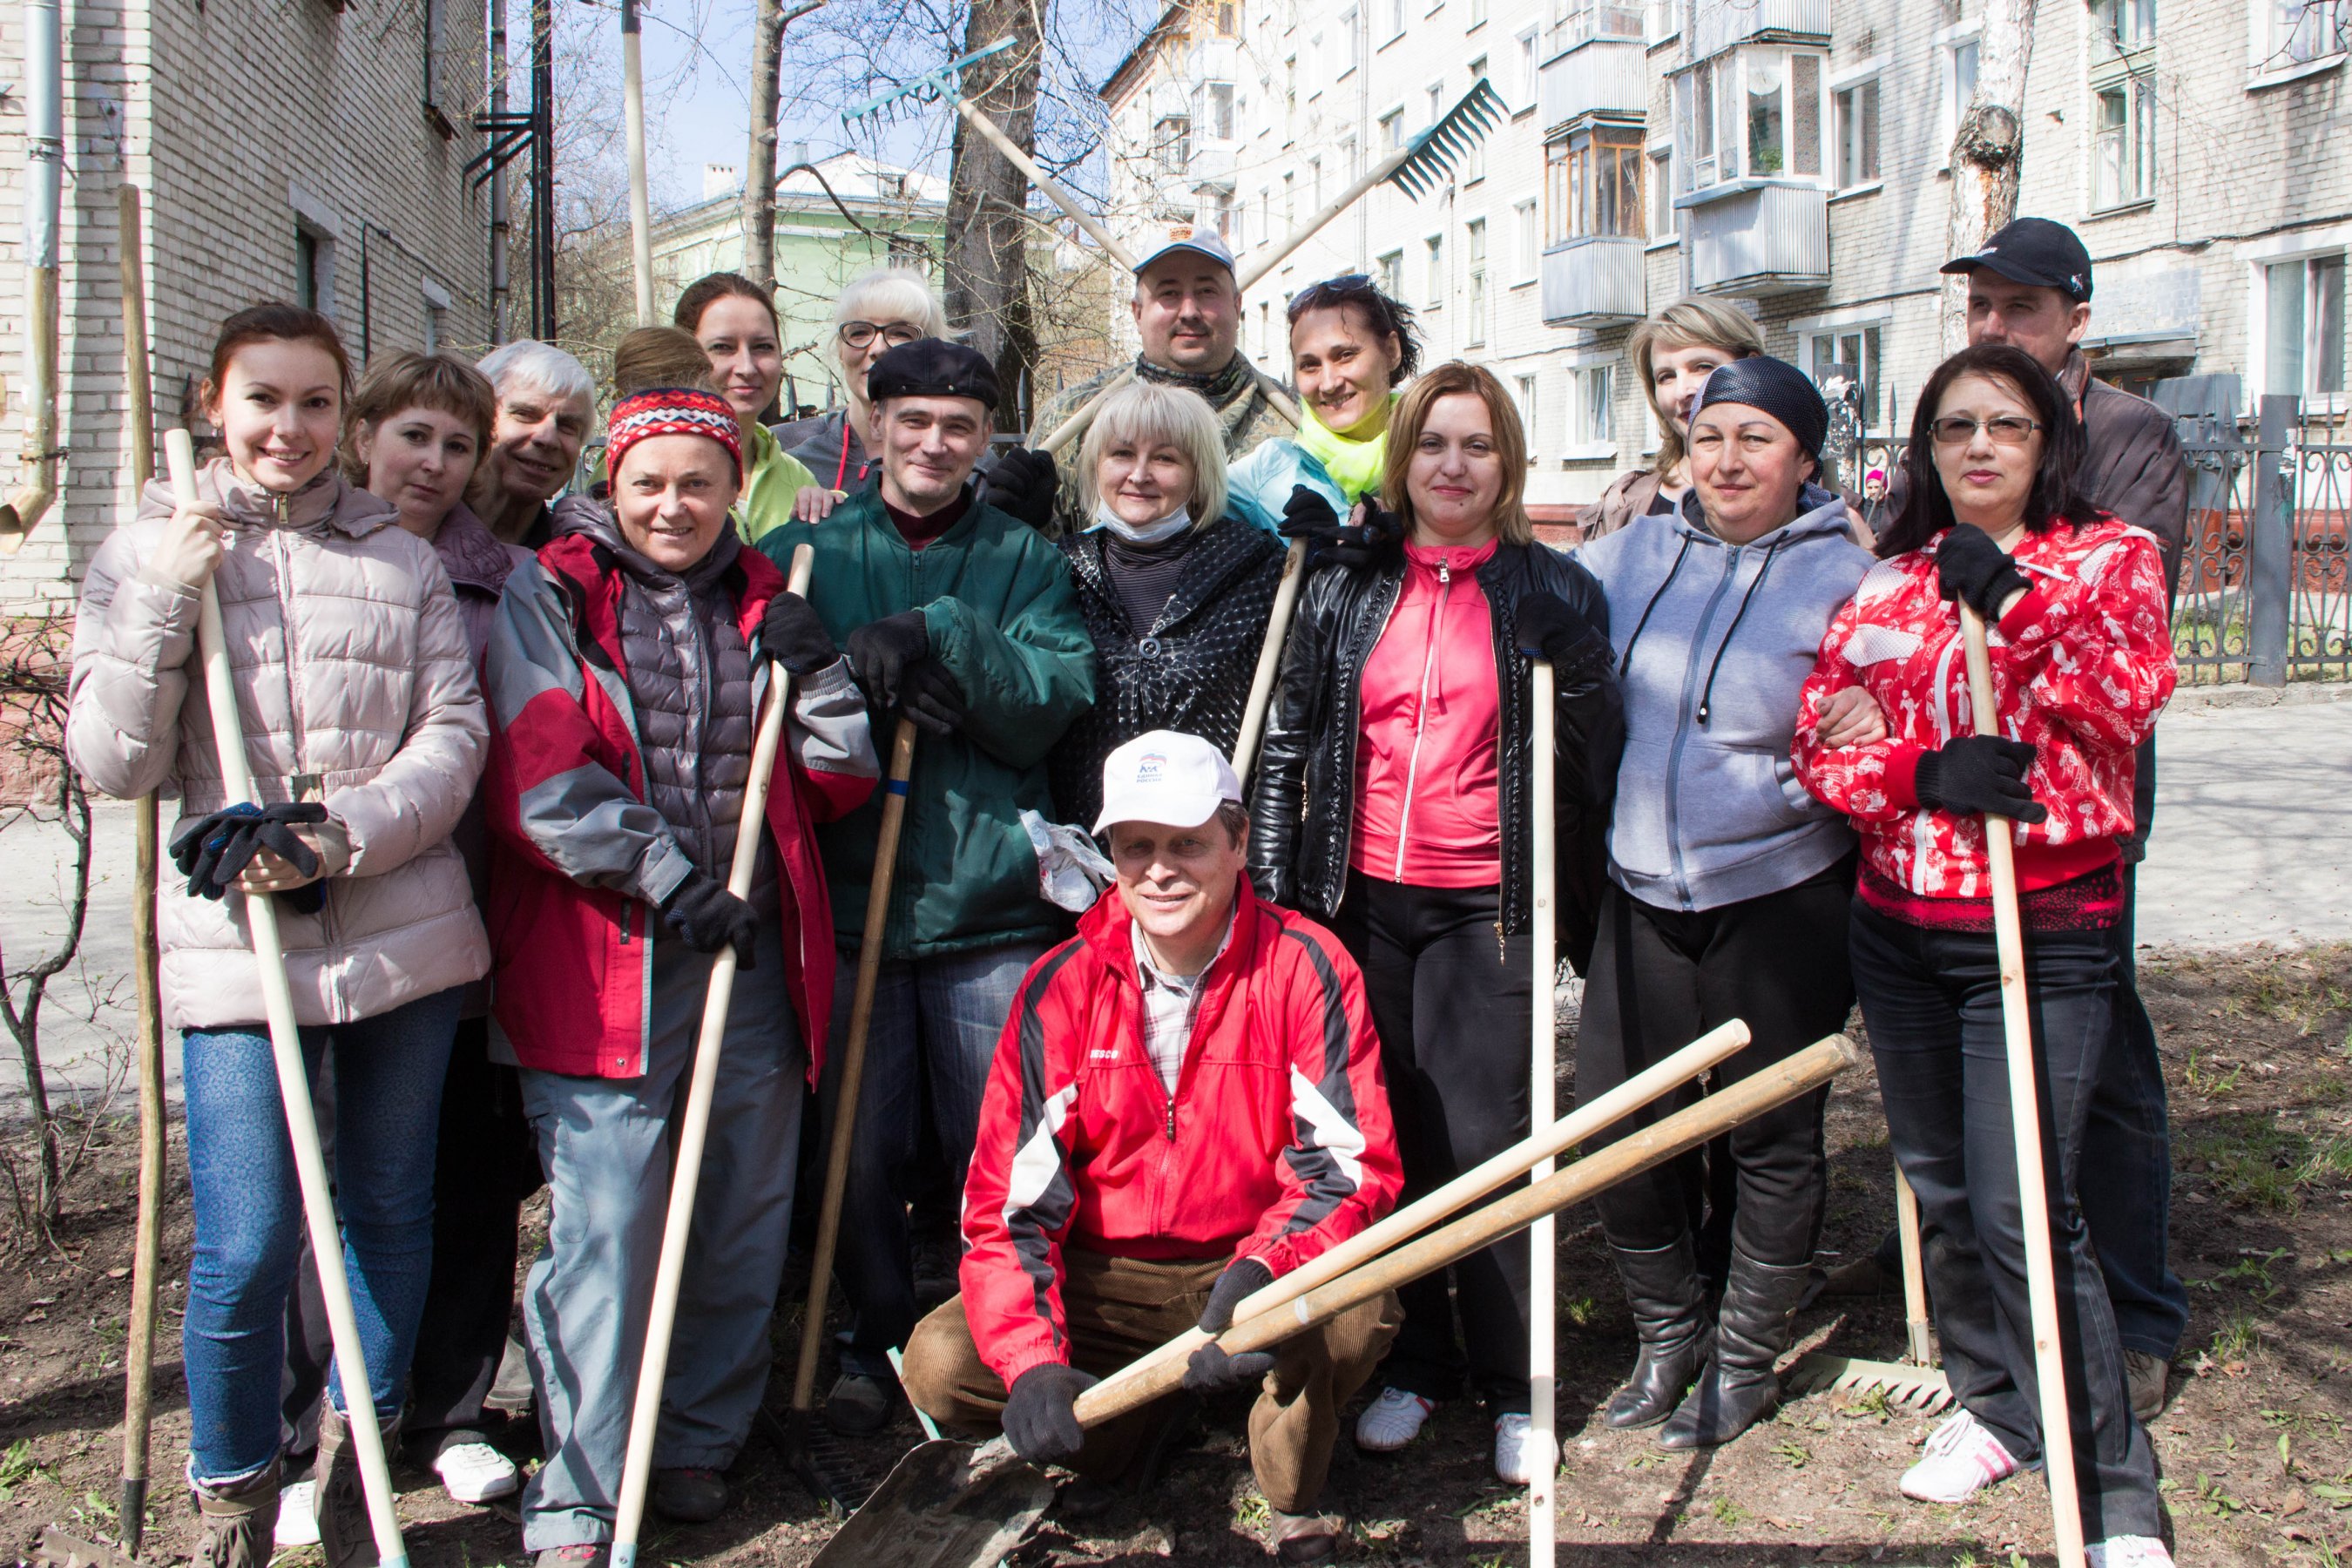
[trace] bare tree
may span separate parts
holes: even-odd
[[[1026,175],[959,116],[953,136],[946,233],[946,302],[950,321],[963,331],[971,345],[994,363],[1002,385],[1019,388],[1036,360],[1036,343],[1030,321],[1027,206],[1031,190]],[[995,121],[1015,146],[1034,156],[1037,85],[1043,47],[1036,11],[1024,0],[971,0],[963,42],[969,54],[1010,36],[1013,47],[974,62],[962,74],[962,95]]]
[[[1969,255],[2016,215],[2022,148],[2022,114],[2036,0],[1984,0],[1975,90],[1961,113],[1950,153],[1951,178],[1946,256]],[[1957,275],[1946,280],[1940,313],[1942,348],[1948,354],[1966,345],[1967,276]]]
[[[773,256],[782,41],[788,25],[818,7],[824,0],[804,0],[788,6],[783,0],[756,0],[751,86],[751,120],[744,186],[745,275],[766,287],[774,285]]]

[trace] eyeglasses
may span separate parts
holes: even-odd
[[[2043,427],[2039,422],[2018,416],[1998,416],[1981,422],[1970,416],[1957,415],[1938,417],[1929,425],[1933,439],[1939,445],[1962,445],[1971,441],[1981,427],[1994,445],[2017,447],[2025,444],[2032,433]]]
[[[843,322],[838,329],[838,336],[843,342],[853,349],[866,349],[879,335],[887,347],[898,347],[916,341],[923,335],[919,328],[901,322],[883,324],[858,321]]]

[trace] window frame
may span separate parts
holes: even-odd
[[[1884,421],[1891,405],[1884,383],[1887,348],[1894,336],[1894,317],[1889,311],[1874,307],[1864,307],[1792,321],[1789,324],[1797,343],[1798,367],[1818,384],[1822,364],[1837,362],[1834,356],[1843,339],[1858,339],[1863,351],[1864,416],[1865,432],[1888,433]],[[1832,359],[1823,362],[1818,352],[1824,340],[1832,345]]]
[[[1540,201],[1538,194],[1530,194],[1513,202],[1513,237],[1514,289],[1537,282],[1539,279],[1543,251]]]
[[[2155,201],[2157,182],[2156,78],[2152,72],[2123,71],[2093,81],[2090,88],[2091,110],[2088,118],[2091,146],[2087,171],[2091,184],[2088,209],[2094,216],[2143,206]],[[2120,98],[2122,104],[2122,120],[2111,128],[2105,120],[2109,100]],[[2111,146],[2116,151],[2112,164],[2116,185],[2108,190]]]
[[[1444,310],[1449,290],[1446,271],[1445,237],[1443,230],[1430,232],[1423,237],[1423,257],[1426,302],[1423,308],[1424,313]]]
[[[2248,335],[2249,368],[2247,379],[2249,412],[2258,412],[2261,397],[2269,392],[2276,378],[2271,350],[2273,298],[2277,287],[2272,269],[2293,267],[2298,273],[2300,331],[2298,390],[2287,395],[2301,398],[2305,414],[2339,415],[2352,411],[2352,388],[2313,390],[2315,348],[2323,361],[2331,346],[2339,381],[2352,383],[2352,349],[2346,342],[2347,294],[2352,294],[2352,225],[2250,246],[2242,252],[2250,267],[2252,296]],[[2333,345],[2318,343],[2320,323],[2315,320],[2311,294],[2318,264],[2334,262],[2337,286],[2338,329]]]
[[[2250,91],[2341,68],[2352,55],[2352,43],[2296,59],[2278,41],[2282,0],[2253,0],[2248,8],[2250,40]],[[2333,7],[2338,15],[2337,27],[2343,30],[2352,19],[2352,0],[2297,0],[2304,19],[2318,14],[2325,19],[2321,7]]]
[[[1824,163],[1824,177],[1833,194],[1856,195],[1883,185],[1885,148],[1885,143],[1884,61],[1876,58],[1833,74],[1825,85],[1830,149]],[[1848,151],[1853,151],[1859,177],[1848,179]],[[1846,107],[1850,100],[1856,105],[1856,123],[1850,128]],[[1853,131],[1861,132],[1862,147],[1850,148]],[[1861,115],[1862,95],[1868,94],[1866,120]]]
[[[1615,458],[1619,444],[1615,409],[1620,360],[1613,358],[1580,360],[1569,365],[1569,405],[1565,411],[1563,461],[1574,463],[1607,460]]]
[[[1974,96],[1974,85],[1980,70],[1982,22],[1967,22],[1941,30],[1934,37],[1938,98],[1938,145],[1933,168],[1948,171],[1950,148],[1958,132],[1959,117]],[[1958,90],[1958,59],[1963,49],[1975,49],[1977,65],[1971,68],[1969,95],[1963,99]]]
[[[1465,216],[1463,257],[1465,269],[1465,321],[1462,341],[1465,347],[1482,347],[1487,342],[1492,296],[1488,288],[1491,248],[1491,233],[1486,213]]]
[[[1547,251],[1580,240],[1613,239],[1647,242],[1650,169],[1643,127],[1599,121],[1544,144],[1545,196],[1559,206],[1547,212],[1544,226]],[[1604,164],[1616,222],[1605,228],[1600,220]],[[1625,172],[1630,165],[1634,177],[1631,227],[1626,223]]]

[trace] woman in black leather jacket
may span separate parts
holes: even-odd
[[[1293,496],[1292,521],[1338,546],[1305,586],[1263,745],[1250,838],[1251,870],[1261,894],[1329,922],[1363,970],[1404,1163],[1408,1201],[1525,1137],[1529,1130],[1526,1045],[1531,1020],[1529,704],[1531,658],[1548,658],[1556,672],[1558,880],[1562,941],[1580,965],[1591,950],[1610,793],[1622,731],[1601,588],[1584,569],[1535,541],[1522,504],[1526,442],[1512,402],[1490,372],[1457,362],[1437,367],[1406,392],[1393,417],[1381,493],[1401,506],[1352,530],[1299,516],[1312,492]],[[1457,1345],[1445,1276],[1436,1274],[1402,1290],[1408,1319],[1382,1369],[1383,1388],[1356,1426],[1359,1446],[1385,1452],[1409,1444],[1437,1401],[1461,1392],[1465,1373],[1496,1420],[1495,1471],[1512,1485],[1528,1480],[1528,1245],[1521,1238],[1462,1260],[1452,1270],[1467,1354]]]

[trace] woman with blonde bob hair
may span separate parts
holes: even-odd
[[[868,478],[871,460],[865,446],[870,406],[866,391],[866,371],[886,350],[924,338],[946,338],[948,331],[944,304],[924,273],[905,268],[877,268],[859,275],[843,289],[831,316],[831,336],[822,352],[838,370],[847,404],[823,415],[778,426],[772,432],[784,453],[804,464],[822,489],[849,491]]]
[[[1363,560],[1316,570],[1301,596],[1263,748],[1248,849],[1259,893],[1330,924],[1360,965],[1379,1036],[1410,1196],[1424,1193],[1527,1136],[1530,1111],[1525,1042],[1531,1019],[1531,663],[1541,658],[1554,668],[1558,880],[1570,954],[1580,965],[1590,952],[1607,804],[1621,729],[1603,591],[1583,568],[1535,541],[1522,501],[1527,447],[1513,403],[1491,372],[1455,361],[1430,370],[1403,395],[1392,417],[1380,496],[1398,510],[1367,513]],[[1470,1386],[1495,1419],[1494,1470],[1508,1485],[1528,1479],[1528,1246],[1523,1238],[1472,1256],[1443,1272],[1403,1289],[1407,1321],[1381,1371],[1382,1389],[1355,1427],[1359,1447],[1386,1452],[1410,1444],[1437,1403]]]
[[[1199,735],[1229,753],[1237,740],[1243,711],[1282,567],[1282,545],[1262,528],[1226,512],[1228,488],[1222,429],[1211,405],[1189,388],[1138,382],[1115,394],[1090,425],[1080,450],[1077,473],[1089,526],[1060,542],[1097,656],[1097,702],[1064,736],[1050,759],[1056,807],[1066,819],[1091,823],[1098,810],[1103,763],[1111,750],[1139,734],[1164,728]]]
[[[1690,416],[1706,376],[1722,364],[1763,354],[1767,348],[1758,325],[1735,308],[1714,299],[1689,296],[1657,311],[1637,325],[1628,339],[1627,353],[1649,402],[1660,434],[1659,446],[1648,466],[1626,471],[1578,516],[1581,540],[1588,542],[1616,530],[1641,515],[1673,513],[1690,487],[1686,445]]]

